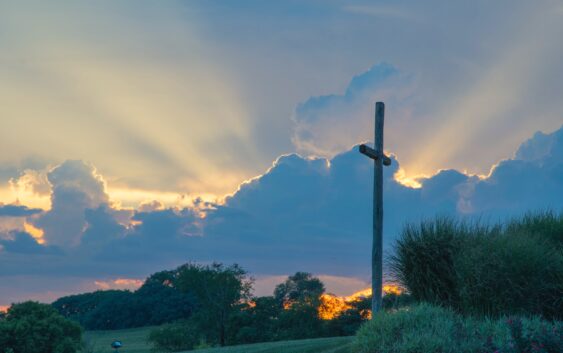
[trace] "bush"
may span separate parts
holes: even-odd
[[[175,352],[195,349],[194,348],[203,341],[195,324],[189,320],[185,320],[163,325],[151,331],[148,338],[148,342],[153,345],[153,351],[168,352]]]
[[[463,322],[450,310],[425,304],[392,312],[381,312],[369,322],[363,325],[358,332],[355,344],[358,351],[363,353],[390,352],[400,353],[405,352],[423,352],[427,353],[440,352],[453,352],[451,347],[458,347],[461,343],[465,348],[460,347],[454,352],[478,352],[480,348],[480,342],[474,342],[468,339]]]
[[[503,234],[480,239],[463,249],[455,263],[455,269],[457,277],[457,291],[459,299],[458,307],[462,312],[499,316],[506,314],[532,314],[541,315],[547,318],[554,318],[563,314],[563,300],[560,295],[563,291],[563,256],[551,247],[525,234]]]
[[[82,331],[79,325],[65,318],[56,312],[50,305],[33,302],[23,302],[25,303],[15,304],[10,307],[4,320],[0,320],[0,352],[25,353],[73,353],[80,349]]]
[[[542,242],[548,242],[559,250],[563,250],[563,213],[557,214],[552,211],[542,211],[538,212],[525,214],[523,217],[515,218],[509,221],[506,226],[506,233],[513,234],[524,234],[536,238]]]
[[[363,325],[358,332],[354,344],[356,351],[360,353],[447,353],[513,353],[532,352],[553,353],[563,351],[561,336],[562,324],[558,322],[551,324],[536,318],[529,319],[514,317],[507,319],[490,320],[486,319],[465,318],[449,309],[425,304],[420,304],[415,306],[395,311],[381,312],[372,320]]]
[[[406,287],[415,300],[448,306],[466,314],[499,315],[519,314],[542,315],[547,318],[560,318],[563,314],[563,300],[559,297],[563,290],[563,254],[561,245],[563,241],[563,217],[549,212],[541,212],[514,219],[505,225],[487,226],[457,221],[450,218],[439,218],[416,225],[410,224],[404,228],[396,245],[395,255],[391,259],[391,267],[396,279]]]

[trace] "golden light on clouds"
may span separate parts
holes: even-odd
[[[34,36],[24,36],[17,43],[10,43],[4,52],[14,56],[12,65],[0,66],[0,95],[4,97],[0,115],[18,117],[5,122],[0,132],[0,149],[13,151],[9,156],[0,156],[0,163],[15,162],[30,156],[46,157],[59,163],[67,159],[80,159],[93,163],[112,185],[131,188],[128,198],[138,198],[139,190],[161,190],[165,193],[187,191],[200,194],[209,193],[220,195],[234,190],[239,182],[255,174],[259,166],[252,163],[260,153],[251,142],[252,125],[246,105],[231,69],[201,40],[198,22],[189,12],[179,13],[176,6],[147,5],[151,20],[158,24],[147,34],[147,19],[133,16],[123,16],[122,12],[94,5],[78,5],[69,8],[64,18],[72,18],[73,11],[85,18],[78,22],[64,20],[61,13],[53,9],[31,13],[17,7],[12,8],[10,20],[0,16],[3,25],[15,33],[27,33],[26,23],[31,21],[37,30]],[[86,41],[94,22],[99,36],[107,35],[106,39]],[[122,10],[122,4],[113,4],[117,10]],[[170,201],[171,195],[160,195]],[[23,63],[15,58],[25,57]]]
[[[431,175],[443,168],[454,168],[460,170],[466,170],[468,174],[488,174],[490,166],[509,156],[531,132],[551,130],[561,125],[560,119],[555,119],[559,114],[548,113],[552,118],[542,119],[544,107],[533,101],[529,101],[529,97],[544,89],[542,80],[554,57],[551,53],[556,49],[552,44],[561,37],[561,20],[552,16],[551,10],[537,8],[535,13],[531,13],[513,35],[515,40],[503,41],[502,46],[486,64],[474,69],[474,74],[459,90],[455,96],[437,103],[432,114],[436,117],[431,127],[423,133],[418,146],[409,154],[403,153],[401,162],[405,177],[412,179],[417,175]]]
[[[28,222],[24,222],[24,230],[28,233],[40,244],[45,244],[44,233],[43,229],[37,228]]]
[[[94,284],[97,288],[102,290],[119,289],[135,290],[139,288],[144,282],[143,280],[126,278],[118,278],[111,280],[102,280],[94,281]]]
[[[423,186],[422,185],[417,179],[421,178],[422,176],[411,177],[407,177],[404,169],[401,168],[397,170],[397,171],[394,175],[394,180],[403,185],[412,188],[420,188]]]

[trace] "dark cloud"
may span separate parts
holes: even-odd
[[[60,249],[50,246],[43,246],[36,241],[29,233],[20,231],[13,231],[0,236],[0,244],[6,252],[20,254],[26,254],[30,255],[37,254],[61,254]]]
[[[32,209],[22,205],[0,205],[0,217],[25,217],[37,214],[43,211],[40,209]]]

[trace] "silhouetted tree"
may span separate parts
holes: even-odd
[[[176,271],[163,271],[151,275],[137,291],[133,292],[122,290],[108,290],[69,296],[58,299],[52,305],[64,316],[79,322],[85,329],[98,330],[121,329],[126,328],[156,325],[188,318],[191,314],[195,306],[194,296],[180,291],[175,286]]]
[[[187,264],[178,268],[178,275],[175,282],[178,288],[185,292],[193,293],[198,303],[197,309],[192,320],[197,321],[201,331],[205,333],[209,340],[216,341],[222,346],[226,345],[227,327],[232,315],[238,311],[241,302],[249,299],[253,281],[247,277],[247,272],[238,265],[225,266],[219,263],[214,263],[210,265],[205,266],[194,264]]]
[[[286,281],[276,286],[274,292],[274,296],[279,304],[287,308],[295,303],[315,305],[318,306],[320,302],[320,297],[325,291],[324,284],[317,278],[306,272],[296,272],[293,276],[289,276]]]

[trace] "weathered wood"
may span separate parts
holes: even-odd
[[[373,223],[372,265],[372,318],[380,311],[382,305],[382,247],[383,211],[383,166],[381,157],[374,160],[374,190]],[[384,102],[377,102],[375,116],[375,132],[374,149],[377,156],[383,156],[383,138],[384,116]]]
[[[383,154],[383,141],[384,113],[385,107],[383,102],[376,102],[375,113],[375,131],[374,148],[364,145],[360,145],[359,152],[374,160],[374,178],[373,201],[373,232],[372,255],[372,319],[381,310],[382,306],[383,266],[383,165],[387,166],[391,164],[391,159]]]
[[[359,151],[363,154],[374,160],[378,158],[379,158],[379,156],[374,149],[362,143],[359,147]],[[382,155],[383,161],[383,165],[387,166],[391,165],[391,159],[385,155],[384,154]]]

